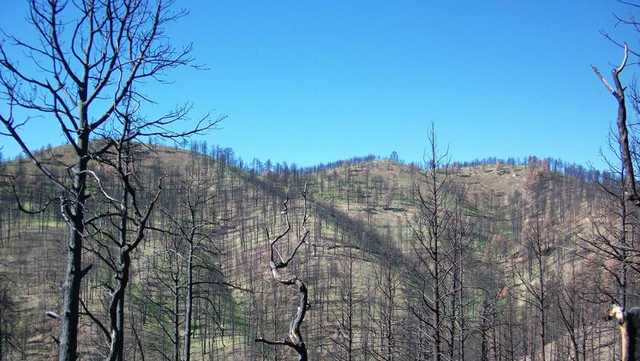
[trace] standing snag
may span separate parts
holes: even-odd
[[[629,54],[629,46],[625,43],[623,48],[624,54],[620,65],[612,70],[612,76],[615,88],[611,86],[603,75],[593,66],[594,71],[607,89],[614,97],[618,104],[617,119],[616,123],[618,132],[617,137],[622,165],[622,197],[621,204],[624,211],[623,216],[627,218],[626,207],[626,201],[640,208],[640,196],[637,189],[634,168],[634,161],[627,121],[627,113],[625,93],[626,88],[621,84],[620,75],[627,65]],[[640,308],[632,308],[626,312],[623,307],[618,305],[612,305],[607,314],[608,319],[618,319],[621,342],[621,361],[628,361],[640,360],[638,353],[638,329],[640,325]],[[628,260],[627,249],[623,249],[619,253],[617,249],[614,255],[623,256],[625,274],[622,280],[624,286],[623,291],[623,301],[626,300],[626,268]],[[623,221],[623,240],[625,232],[626,221]]]
[[[307,210],[307,187],[305,183],[305,187],[302,194],[304,205],[303,218],[301,227],[303,231],[302,236],[300,236],[297,244],[285,261],[277,247],[277,243],[283,239],[291,230],[291,223],[289,218],[288,199],[283,202],[281,213],[284,217],[287,225],[286,229],[272,240],[270,240],[270,258],[269,266],[274,279],[281,284],[289,286],[295,286],[298,292],[299,300],[296,313],[290,324],[288,335],[281,341],[275,341],[267,340],[261,337],[256,338],[255,341],[273,345],[281,345],[289,347],[298,353],[299,357],[299,361],[304,361],[308,360],[308,352],[300,329],[305,317],[307,311],[310,307],[308,300],[308,291],[306,285],[301,279],[294,275],[288,275],[282,274],[281,270],[284,270],[294,258],[297,252],[304,243],[310,232],[307,228],[308,215]],[[267,238],[271,238],[267,229]]]
[[[629,135],[627,125],[627,114],[625,93],[626,87],[623,86],[620,79],[620,75],[627,65],[629,49],[625,42],[623,59],[618,67],[612,69],[612,76],[615,88],[611,86],[606,79],[595,66],[591,66],[595,73],[607,89],[614,97],[618,104],[617,120],[618,138],[620,149],[620,155],[622,160],[624,172],[624,189],[626,198],[637,206],[640,206],[640,197],[638,194],[635,183],[634,167],[632,157],[630,146]]]
[[[191,63],[190,52],[192,47],[175,48],[167,38],[164,27],[185,13],[171,11],[172,0],[91,1],[29,0],[29,21],[37,35],[37,40],[30,42],[8,34],[6,41],[0,41],[0,101],[5,105],[0,112],[1,134],[12,138],[40,172],[58,187],[61,213],[68,227],[68,236],[59,343],[59,361],[73,361],[77,359],[81,283],[91,266],[83,265],[83,250],[89,230],[86,217],[92,191],[90,186],[93,165],[101,162],[113,146],[113,141],[94,142],[113,138],[113,134],[123,134],[128,142],[153,137],[175,139],[185,135],[195,134],[210,127],[211,123],[208,117],[202,118],[192,130],[177,133],[170,128],[172,123],[185,117],[191,107],[182,106],[154,120],[143,121],[129,132],[123,132],[124,127],[118,120],[118,113],[130,104],[137,109],[150,100],[135,86],[146,80],[156,80],[168,70]],[[26,139],[24,125],[36,119],[35,114],[55,123],[72,150],[72,159],[67,165],[68,175],[58,175],[55,169],[43,161]],[[15,54],[25,53],[26,61],[32,63],[25,66]]]

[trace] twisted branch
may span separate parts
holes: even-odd
[[[297,287],[299,298],[296,314],[290,323],[289,330],[287,337],[280,341],[275,341],[267,340],[261,337],[255,339],[255,342],[259,342],[271,345],[280,346],[286,346],[291,348],[298,353],[300,361],[307,361],[307,350],[300,328],[307,311],[310,307],[308,300],[308,291],[304,282],[295,275],[286,276],[281,274],[280,270],[286,268],[294,258],[297,252],[305,241],[310,232],[307,228],[308,213],[307,210],[307,187],[306,183],[302,194],[304,203],[304,212],[302,226],[303,233],[299,238],[298,243],[289,256],[284,259],[277,248],[277,243],[289,233],[292,227],[290,221],[288,211],[288,199],[284,201],[281,212],[284,216],[287,225],[286,229],[272,240],[270,242],[270,266],[271,272],[275,280],[284,285]]]

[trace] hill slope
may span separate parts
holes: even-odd
[[[300,225],[302,213],[299,194],[305,183],[309,185],[310,238],[296,258],[294,270],[309,286],[311,309],[303,326],[312,359],[385,359],[392,354],[406,360],[428,351],[429,337],[439,334],[450,358],[465,359],[479,352],[486,356],[518,358],[536,354],[540,347],[535,336],[541,326],[535,321],[544,311],[548,329],[543,341],[557,357],[572,347],[557,305],[564,284],[578,281],[561,274],[577,263],[582,273],[588,265],[569,254],[577,252],[575,229],[582,227],[594,208],[606,201],[591,182],[551,171],[545,162],[531,162],[527,165],[486,164],[438,169],[438,181],[449,180],[442,192],[455,194],[442,203],[445,220],[453,211],[460,198],[458,228],[450,227],[438,242],[443,255],[438,266],[422,260],[427,252],[416,241],[416,228],[425,218],[423,210],[416,206],[417,189],[429,190],[422,169],[388,160],[347,161],[335,166],[300,171],[240,168],[222,153],[204,155],[163,147],[150,147],[137,162],[143,191],[146,179],[167,175],[160,207],[153,217],[153,225],[160,230],[170,226],[169,216],[185,214],[179,206],[195,177],[212,199],[203,215],[217,224],[199,251],[192,356],[192,360],[253,359],[291,359],[289,351],[253,342],[256,335],[275,340],[284,336],[295,304],[295,292],[273,282],[268,271],[267,228],[272,235],[283,229],[280,211],[283,200],[290,198],[294,229]],[[55,321],[46,319],[44,312],[58,309],[65,227],[56,207],[34,216],[18,212],[10,187],[4,182],[0,203],[0,289],[5,290],[5,311],[2,315],[5,354],[30,359],[47,359],[55,353]],[[152,359],[172,358],[184,336],[185,292],[184,245],[177,237],[151,231],[136,256],[128,296],[127,355]],[[2,173],[17,175],[19,197],[35,209],[57,194],[26,161],[5,162]],[[83,297],[92,315],[105,323],[105,291],[111,277],[106,267],[88,250],[84,259],[95,266],[86,279]],[[90,316],[83,316],[81,348],[85,359],[98,359],[105,346],[102,335]],[[441,300],[433,304],[434,286],[427,276],[436,269],[443,269]],[[63,171],[66,154],[64,147],[41,153]],[[537,268],[532,248],[534,235],[545,239],[545,248]],[[588,317],[573,326],[590,331],[603,325]],[[548,291],[543,309],[536,309],[536,290]],[[429,307],[437,303],[441,319],[437,329],[429,322],[436,314]],[[596,348],[595,335],[585,335],[581,340]],[[585,302],[581,315],[600,306]],[[533,234],[533,224],[543,225],[544,232]],[[291,236],[284,247],[294,247],[295,239]],[[109,174],[105,172],[103,182],[109,187]],[[465,344],[466,357],[457,345]],[[585,283],[592,290],[597,285]]]

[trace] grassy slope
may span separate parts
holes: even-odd
[[[397,238],[402,230],[401,224],[413,216],[411,186],[416,177],[415,170],[403,165],[386,160],[354,164],[346,164],[310,175],[312,196],[313,214],[324,225],[322,238],[313,240],[318,244],[330,246],[338,241],[338,234],[347,234],[350,243],[380,254],[391,248],[398,257],[403,257],[408,251]],[[452,170],[451,178],[467,186],[469,200],[493,198],[497,205],[506,205],[509,197],[515,192],[524,192],[529,170],[522,167],[479,166]],[[3,256],[12,267],[0,267],[0,272],[12,278],[20,277],[13,266],[22,263],[36,262],[41,256],[42,249],[51,254],[60,253],[60,242],[64,234],[64,226],[58,222],[52,221],[35,230],[33,225],[27,225],[21,236],[24,247],[4,247]],[[258,278],[258,284],[249,284],[250,278],[244,277],[255,265],[267,269],[263,244],[257,241],[249,248],[253,250],[251,255],[239,255],[241,239],[237,229],[226,236],[225,246],[235,261],[225,264],[225,271],[231,280],[245,287],[260,289],[272,287],[268,274],[262,271]],[[52,277],[55,281],[43,279],[41,271],[36,274],[24,274],[24,281],[35,285],[28,293],[18,295],[19,304],[37,319],[42,317],[41,311],[53,305],[42,305],[44,297],[55,297],[55,283],[61,281],[59,276]],[[231,169],[227,177],[237,183],[233,187],[262,193],[258,196],[272,198],[271,211],[277,212],[276,205],[286,197],[285,187],[264,177],[251,177],[236,169]],[[32,337],[33,344],[28,347],[43,356],[50,348],[41,345],[50,341],[46,336],[55,325],[50,322],[41,320],[36,335]],[[188,152],[166,148],[159,150],[161,162],[164,166],[189,163],[191,157]],[[242,216],[245,222],[256,224],[267,222],[258,208],[246,201],[242,204],[243,210],[233,208],[231,213]],[[356,267],[356,294],[364,293],[367,275],[371,275],[373,264],[369,262],[360,262]],[[226,352],[239,352],[228,348],[232,341],[240,343],[250,339],[251,334],[244,338],[240,335],[231,335],[224,341]],[[68,149],[56,148],[53,153],[59,162],[69,163]],[[241,307],[247,307],[241,293],[233,292],[237,304]],[[245,238],[261,239],[260,231],[255,230]],[[36,172],[29,163],[25,162],[24,166],[28,173]],[[15,161],[7,166],[8,173],[14,172],[16,165]],[[241,260],[253,257],[258,261],[249,263]],[[318,261],[316,266],[326,267],[325,261]],[[52,267],[48,272],[55,274],[60,272]],[[510,252],[517,249],[517,245],[513,245]],[[324,191],[319,190],[324,181]],[[387,233],[394,239],[388,240]],[[33,240],[25,244],[25,239]]]

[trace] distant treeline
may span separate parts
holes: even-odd
[[[339,167],[349,164],[356,164],[378,160],[389,160],[418,169],[424,169],[424,164],[413,162],[408,162],[399,158],[398,153],[394,151],[389,156],[383,156],[371,154],[304,167],[295,163],[275,162],[269,159],[263,161],[255,157],[250,163],[236,155],[232,147],[222,147],[218,145],[210,145],[205,141],[192,141],[187,144],[173,144],[174,150],[188,151],[201,156],[206,156],[225,165],[234,167],[252,174],[264,175],[269,173],[302,175]],[[521,158],[510,157],[506,159],[495,157],[480,158],[469,161],[453,161],[450,165],[455,168],[472,167],[494,165],[521,166],[530,166],[535,165],[543,167],[552,172],[577,178],[588,183],[613,183],[621,178],[619,173],[608,170],[601,170],[551,157],[541,158],[532,155]],[[52,151],[53,145],[47,145],[36,152],[36,154],[46,154]],[[20,160],[25,158],[21,155],[5,160]],[[149,143],[155,145],[167,145],[158,143],[151,139]],[[0,162],[4,161],[1,147],[0,149]]]

